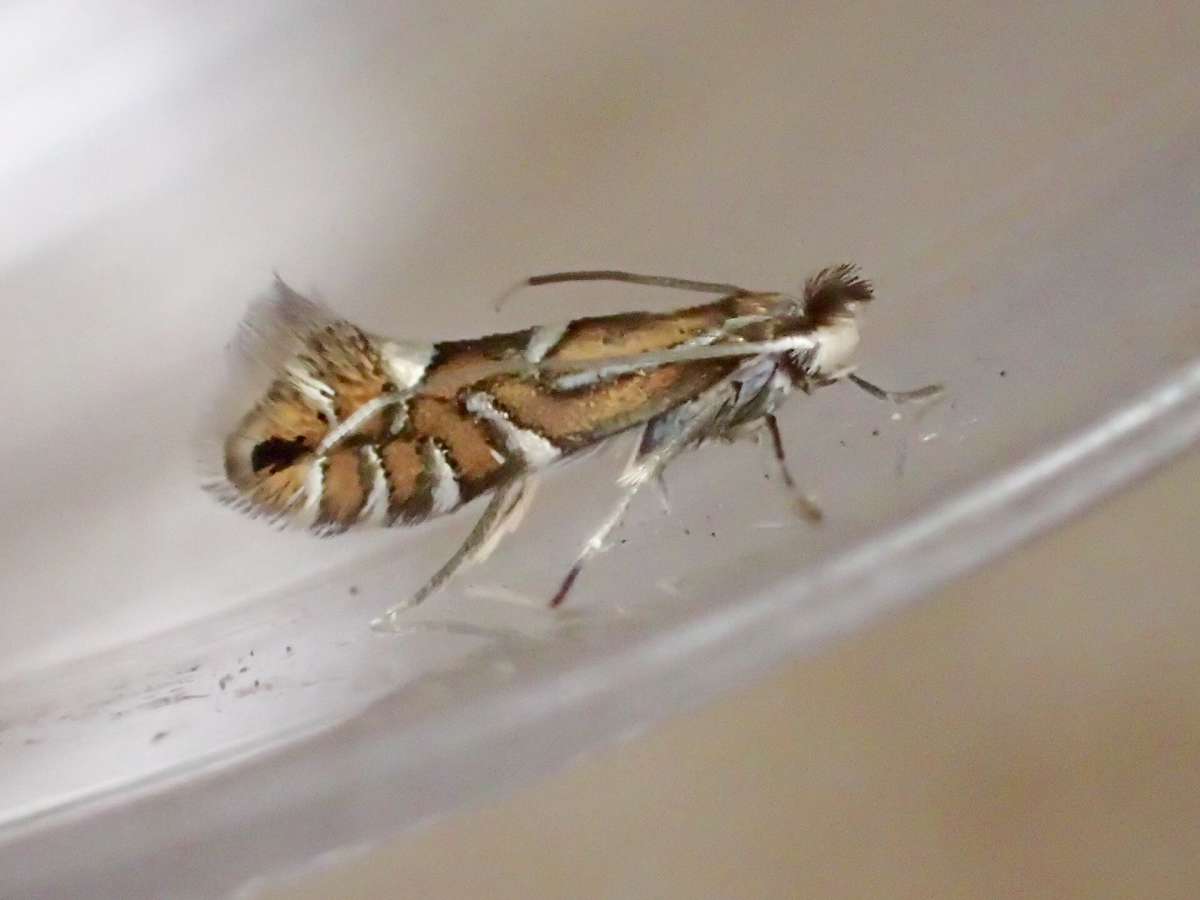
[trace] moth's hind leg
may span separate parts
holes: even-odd
[[[442,587],[463,567],[486,557],[503,537],[525,513],[527,506],[526,500],[532,495],[530,476],[518,471],[495,488],[492,496],[469,535],[451,557],[408,599],[390,608],[371,625],[380,630],[395,630],[401,613],[418,605]]]
[[[605,543],[610,533],[620,522],[632,501],[642,486],[649,482],[658,480],[667,460],[648,466],[639,465],[642,455],[641,449],[651,426],[647,425],[638,447],[619,480],[624,490],[601,523],[587,540],[550,601],[551,609],[560,606],[565,600],[586,563],[593,557],[605,549]]]
[[[703,394],[693,402],[652,419],[643,427],[638,444],[617,482],[625,489],[605,518],[585,543],[550,602],[552,609],[563,603],[587,561],[603,550],[608,536],[619,523],[638,491],[648,483],[658,481],[667,465],[689,445],[712,435],[714,425],[728,401],[728,384],[722,383]]]

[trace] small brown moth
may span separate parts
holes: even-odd
[[[357,525],[401,526],[451,512],[483,493],[492,497],[466,541],[410,600],[388,611],[388,622],[438,589],[463,565],[492,547],[522,514],[528,479],[540,470],[626,430],[641,429],[636,451],[620,478],[623,494],[568,570],[549,605],[562,603],[587,560],[599,551],[640,487],[655,479],[682,450],[710,439],[736,437],[766,426],[786,485],[793,487],[774,414],[787,395],[847,379],[879,398],[901,403],[939,393],[935,385],[908,392],[888,392],[855,375],[850,361],[859,341],[857,310],[874,297],[871,285],[850,265],[825,268],[807,281],[801,295],[747,290],[738,286],[616,271],[565,272],[528,278],[527,285],[606,280],[722,295],[712,302],[664,313],[628,312],[470,339],[427,343],[384,338],[364,331],[276,281],[274,297],[253,309],[243,324],[242,349],[268,366],[270,386],[222,442],[213,488],[221,498],[248,512],[329,535]]]

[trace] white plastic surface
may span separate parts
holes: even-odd
[[[293,3],[161,5],[16,3],[0,9],[0,294],[6,299],[6,355],[0,651],[0,895],[206,896],[380,837],[546,769],[747,678],[1027,538],[1193,442],[1200,431],[1200,84],[1194,74],[1200,15],[1191,5],[1037,4],[886,11],[869,4],[515,4],[413,3],[386,13]],[[606,453],[553,473],[525,527],[392,637],[369,632],[367,621],[422,581],[469,529],[475,509],[419,529],[321,539],[274,531],[218,507],[197,488],[190,442],[243,306],[278,272],[373,330],[405,337],[460,337],[580,314],[687,302],[681,295],[613,286],[531,290],[495,314],[490,302],[520,276],[550,269],[608,266],[788,289],[821,264],[857,259],[878,284],[861,355],[863,374],[891,387],[945,381],[949,398],[918,417],[904,417],[847,385],[792,401],[781,417],[795,470],[828,511],[819,529],[793,517],[761,446],[711,446],[670,470],[671,515],[645,496],[559,615],[497,599],[545,596],[603,501],[615,458]]]

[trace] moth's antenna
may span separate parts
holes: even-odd
[[[733,284],[698,281],[667,276],[638,274],[619,270],[583,270],[551,273],[529,277],[504,293],[494,304],[498,312],[511,296],[523,287],[580,281],[614,281],[641,285],[724,295],[745,295],[753,292]]]

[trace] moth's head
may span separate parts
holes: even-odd
[[[803,294],[803,318],[817,345],[813,349],[804,353],[804,358],[798,361],[808,375],[818,378],[834,377],[849,366],[860,340],[857,316],[859,308],[874,298],[872,285],[860,275],[856,267],[849,263],[821,270],[806,282]]]
[[[836,323],[841,320],[854,318],[861,304],[869,302],[874,298],[873,288],[870,282],[861,276],[856,266],[852,264],[843,264],[821,270],[806,281],[803,293],[803,314],[813,328]]]

